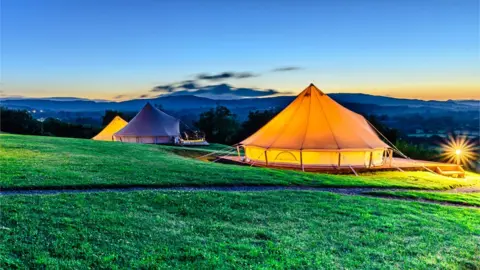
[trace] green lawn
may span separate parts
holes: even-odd
[[[458,193],[436,192],[412,191],[380,191],[376,192],[370,192],[371,195],[388,196],[403,198],[421,199],[425,200],[443,202],[450,202],[468,205],[476,206],[480,206],[480,193],[477,192],[473,193]]]
[[[130,144],[77,139],[0,134],[0,188],[26,187],[67,186],[148,185],[157,186],[212,185],[280,185],[331,186],[388,187],[435,189],[446,189],[463,186],[480,185],[480,176],[471,172],[466,179],[455,179],[436,175],[426,172],[383,172],[363,174],[359,177],[352,175],[331,175],[229,165],[206,162],[177,155],[174,151],[194,151],[207,154],[212,151],[208,146],[200,149],[165,146]],[[223,145],[213,145],[213,149],[223,148]]]
[[[29,196],[21,195],[0,197],[0,268],[63,269],[169,268],[196,269],[230,268],[297,269],[301,268],[389,269],[478,269],[480,265],[480,210],[356,196],[345,196],[320,192],[298,192],[280,191],[259,193],[185,192],[143,192],[124,193],[70,194],[42,196]]]

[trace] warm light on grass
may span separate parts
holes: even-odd
[[[459,165],[464,165],[468,164],[471,166],[476,157],[476,147],[473,142],[472,142],[466,137],[456,137],[450,136],[445,142],[442,146],[443,150],[443,154],[442,155],[445,160],[450,163],[455,163]]]

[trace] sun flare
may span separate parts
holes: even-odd
[[[470,140],[466,137],[462,136],[449,136],[441,146],[443,150],[442,156],[446,161],[450,163],[454,163],[460,165],[472,165],[475,160],[477,156],[476,152],[477,148],[475,144]]]

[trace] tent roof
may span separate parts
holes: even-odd
[[[109,124],[99,133],[94,137],[91,139],[96,140],[100,140],[111,141],[113,138],[113,134],[117,132],[127,125],[128,123],[123,119],[119,116],[115,116]]]
[[[179,136],[180,132],[179,127],[179,120],[165,113],[154,107],[148,102],[137,115],[121,130],[114,134],[116,136],[138,136],[136,137],[145,136]]]
[[[360,150],[371,149],[386,148],[390,147],[380,139],[364,117],[347,109],[336,102],[311,83],[307,88],[300,93],[295,100],[263,127],[255,133],[239,144],[246,146],[255,146],[268,149],[325,150]]]

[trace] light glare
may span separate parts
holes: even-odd
[[[472,166],[474,161],[476,157],[476,147],[467,137],[461,136],[456,137],[450,136],[445,142],[445,143],[441,145],[443,150],[442,157],[449,163],[454,163],[460,165],[467,165],[467,164]]]

